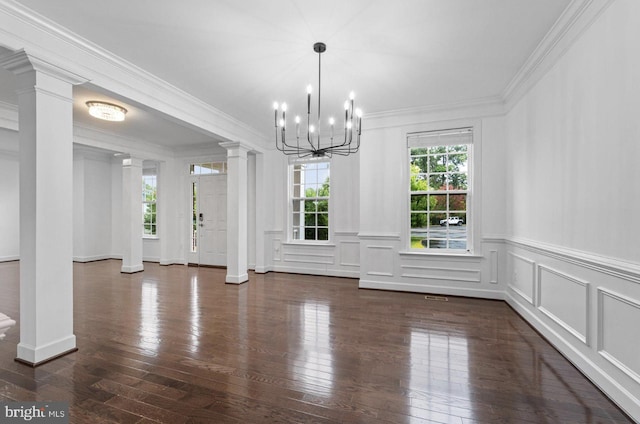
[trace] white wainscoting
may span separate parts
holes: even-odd
[[[509,289],[510,289],[531,304],[534,305],[535,287],[535,261],[514,253],[512,252],[508,252],[509,262],[509,271],[510,279],[508,285]]]
[[[600,355],[640,385],[640,301],[604,288],[598,288],[598,350]]]
[[[266,271],[271,271],[344,277],[357,278],[359,274],[359,255],[360,243],[355,232],[334,232],[332,241],[328,243],[287,242],[283,231],[275,230],[265,231],[265,245],[271,247],[265,251]]]
[[[625,411],[636,420],[640,419],[640,266],[607,258],[600,258],[585,253],[525,240],[505,240],[509,268],[506,300],[516,311],[545,337],[566,357]],[[538,284],[532,287],[532,280]]]
[[[543,265],[538,265],[538,295],[536,304],[539,310],[557,324],[586,345],[590,344],[588,327],[589,323],[589,288],[590,284],[564,273]]]
[[[497,266],[503,243],[501,240],[483,242],[483,250],[486,254],[469,255],[433,254],[402,250],[401,245],[402,241],[399,234],[360,234],[361,247],[360,288],[364,288],[464,296],[497,299],[504,299],[504,285],[500,283],[500,271]]]

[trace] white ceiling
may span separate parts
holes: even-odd
[[[181,1],[113,0],[106,2],[79,0],[18,0],[24,5],[102,47],[252,127],[269,137],[273,131],[272,101],[288,101],[292,115],[305,109],[305,86],[310,83],[317,85],[317,54],[311,49],[315,41],[327,43],[327,50],[322,56],[322,108],[327,118],[334,109],[337,118],[350,89],[356,92],[356,103],[368,114],[402,109],[457,104],[499,97],[571,0],[329,0],[319,1],[285,0],[185,0]],[[144,109],[143,105],[128,105],[132,112],[127,120],[141,119],[140,124],[117,130],[135,137],[158,121],[165,122],[157,138],[158,142],[167,146],[206,143],[211,137],[180,126]],[[6,91],[7,82],[0,85],[0,101],[16,102]],[[90,87],[77,89],[76,97],[92,97]],[[77,100],[77,118],[82,115],[84,101]],[[0,75],[0,84],[6,77],[4,70]]]

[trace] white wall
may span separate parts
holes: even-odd
[[[73,171],[74,175],[73,212],[74,243],[73,250],[74,261],[83,262],[111,258],[111,155],[96,151],[90,151],[76,144],[74,151]]]
[[[343,157],[334,156],[331,160],[330,170],[331,176],[330,212],[330,239],[328,243],[311,244],[291,241],[289,237],[288,218],[288,175],[289,157],[278,151],[269,151],[264,155],[265,165],[264,185],[267,194],[265,198],[268,206],[265,212],[265,270],[351,277],[357,277],[359,268],[359,241],[357,237],[359,226],[359,178],[360,158],[359,154]]]
[[[373,129],[364,132],[360,159],[362,164],[360,171],[360,287],[494,298],[503,298],[504,280],[500,276],[500,269],[504,262],[503,242],[500,237],[504,232],[505,203],[504,192],[504,123],[502,117],[482,117],[483,111],[462,110],[400,117],[393,119],[380,118],[366,124]],[[471,254],[449,255],[409,251],[409,164],[406,133],[457,128],[469,125],[474,128],[473,163],[473,184],[470,197],[472,205],[472,250]]]
[[[17,132],[0,128],[0,261],[19,260],[19,249],[20,245],[19,224],[20,219],[19,210],[19,168],[18,145],[18,136]]]
[[[640,421],[640,252],[638,245],[640,229],[637,219],[640,214],[640,121],[638,117],[640,104],[640,2],[633,0],[617,0],[597,19],[548,72],[511,110],[506,119],[507,148],[507,250],[508,302],[635,419]]]

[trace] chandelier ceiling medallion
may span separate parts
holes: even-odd
[[[286,138],[287,119],[286,121],[287,103],[274,103],[275,114],[276,148],[287,155],[296,155],[301,158],[308,157],[331,157],[335,155],[347,156],[358,151],[360,144],[362,110],[354,108],[354,92],[350,93],[349,98],[344,104],[344,118],[343,131],[339,130],[336,137],[335,120],[332,116],[328,119],[329,137],[321,140],[321,54],[326,51],[326,45],[320,41],[313,45],[314,52],[318,53],[318,81],[317,116],[311,117],[311,101],[312,85],[307,85],[307,127],[306,134],[301,142],[300,119],[299,115],[295,117],[295,142]]]
[[[101,101],[94,100],[86,102],[86,104],[89,109],[89,113],[90,115],[99,119],[110,121],[124,121],[127,111],[128,110],[118,105]]]

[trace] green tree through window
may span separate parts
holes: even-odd
[[[467,250],[467,232],[468,212],[467,208],[468,190],[468,170],[471,136],[470,130],[466,130],[462,135],[468,134],[468,143],[453,144],[446,137],[451,135],[465,142],[460,132],[441,133],[415,136],[409,143],[410,163],[410,207],[411,249],[434,249]]]
[[[329,209],[330,185],[329,162],[311,162],[293,165],[292,182],[292,232],[291,236],[293,240],[310,240],[327,241],[329,237]]]
[[[157,236],[157,177],[154,175],[143,175],[142,180],[142,195],[143,231],[144,236]]]

